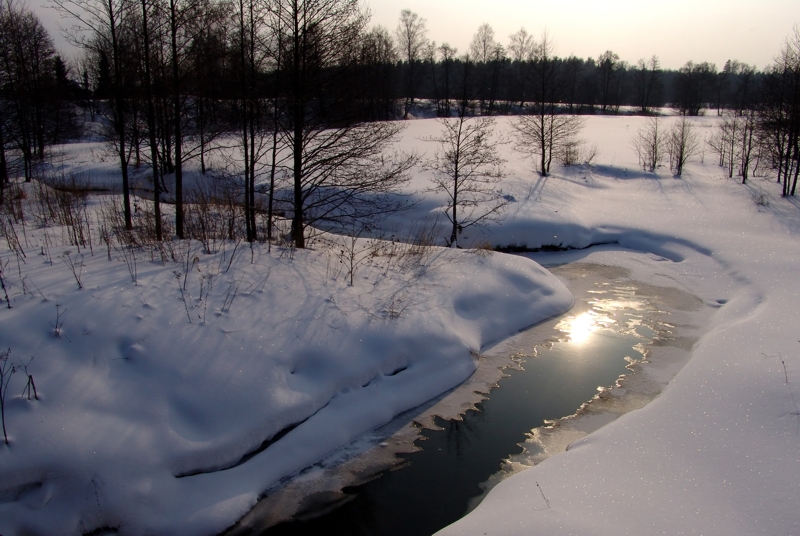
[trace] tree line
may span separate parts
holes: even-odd
[[[558,86],[554,91],[554,99],[574,114],[630,112],[649,113],[654,109],[669,106],[689,115],[698,115],[709,108],[718,114],[724,109],[745,109],[756,105],[765,73],[737,60],[728,60],[719,71],[714,63],[689,61],[678,70],[663,69],[657,55],[630,63],[620,59],[619,55],[608,49],[596,58],[556,57],[552,38],[545,33],[537,39],[523,28],[511,35],[506,46],[496,39],[494,31],[488,24],[483,24],[474,35],[468,50],[461,54],[447,43],[438,44],[428,40],[424,19],[409,11],[404,11],[396,33],[400,62],[395,63],[396,95],[406,105],[418,98],[434,101],[438,114],[445,116],[449,114],[449,102],[452,97],[454,73],[466,68],[475,70],[475,90],[483,114],[515,113],[531,99],[531,92],[535,90],[532,76],[540,57],[543,42],[547,41],[554,69],[560,72]],[[412,32],[410,20],[416,26]]]
[[[174,204],[174,235],[186,236],[184,177],[187,162],[198,162],[202,174],[207,171],[210,149],[228,148],[224,171],[236,185],[236,199],[242,203],[245,239],[273,239],[273,220],[279,213],[291,218],[291,242],[304,248],[308,230],[318,224],[346,224],[356,219],[377,217],[406,203],[396,193],[414,162],[410,156],[385,154],[403,125],[385,120],[408,117],[420,108],[440,117],[518,114],[515,130],[536,155],[540,173],[548,174],[553,157],[570,149],[580,125],[577,114],[634,112],[648,115],[666,105],[687,116],[711,113],[753,118],[761,139],[770,142],[771,160],[786,195],[794,195],[800,161],[800,38],[791,35],[774,64],[762,71],[737,61],[729,61],[719,71],[714,64],[689,62],[676,71],[663,69],[656,55],[629,64],[610,50],[594,58],[558,57],[547,33],[536,39],[522,28],[503,45],[487,23],[478,28],[467,51],[429,41],[424,18],[403,9],[396,30],[369,26],[369,16],[356,0],[52,0],[61,13],[74,21],[65,33],[83,54],[67,66],[35,14],[16,0],[1,0],[0,23],[0,196],[13,172],[32,180],[37,161],[45,160],[47,147],[80,134],[80,112],[103,125],[120,168],[125,228],[133,228],[129,168],[147,166],[157,238],[163,238],[161,200]],[[739,155],[746,145],[738,133],[731,142]],[[263,226],[256,215],[267,215]]]

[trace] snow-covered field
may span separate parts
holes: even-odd
[[[224,243],[215,254],[205,254],[197,243],[176,251],[183,262],[162,264],[140,254],[135,263],[124,249],[94,248],[94,253],[53,244],[58,234],[27,227],[24,262],[5,249],[0,256],[13,307],[0,309],[0,349],[11,348],[9,363],[28,363],[40,400],[19,396],[27,381],[22,370],[9,379],[5,410],[10,446],[0,446],[0,534],[76,534],[106,527],[127,534],[216,534],[253,506],[261,492],[398,414],[456,386],[475,370],[474,354],[486,345],[569,308],[573,298],[560,282],[530,259],[502,254],[433,248],[412,252],[401,246],[375,243],[349,286],[348,270],[335,246],[292,252]],[[555,169],[552,177],[542,178],[508,144],[499,149],[509,162],[502,192],[513,199],[502,222],[463,237],[461,243],[582,248],[599,243],[615,245],[595,253],[580,253],[581,259],[613,265],[615,247],[636,253],[626,261],[638,280],[688,289],[717,310],[688,363],[658,399],[571,446],[570,450],[499,484],[475,512],[442,532],[446,534],[647,534],[652,533],[743,534],[791,534],[800,532],[800,514],[794,505],[800,493],[800,345],[796,319],[800,304],[792,277],[800,263],[800,216],[795,199],[780,199],[778,186],[758,177],[745,186],[724,177],[712,154],[694,158],[679,179],[662,167],[655,173],[641,172],[629,140],[644,120],[637,117],[590,117],[582,136],[599,148],[594,165]],[[435,120],[409,121],[400,147],[430,154],[435,148],[423,140],[439,130]],[[431,194],[412,211],[385,222],[390,233],[429,218],[442,199]],[[88,156],[99,150],[83,145],[71,149],[97,177],[102,167]],[[709,136],[717,120],[711,117],[696,120],[699,136]],[[419,170],[408,189],[420,192],[429,186],[426,173]],[[70,266],[82,263],[80,288]],[[500,118],[497,130],[508,132],[508,119]]]

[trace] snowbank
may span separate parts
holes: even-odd
[[[572,296],[561,283],[531,260],[503,255],[467,253],[438,248],[403,257],[378,254],[357,270],[353,287],[334,247],[292,252],[259,246],[251,253],[247,248],[207,255],[196,245],[184,251],[184,264],[136,259],[136,283],[121,251],[78,252],[74,249],[29,247],[18,271],[13,253],[3,252],[6,282],[12,284],[13,308],[0,310],[3,348],[11,348],[12,362],[28,362],[40,399],[20,398],[26,379],[21,371],[10,380],[6,411],[10,447],[0,446],[0,533],[72,534],[109,526],[130,534],[214,534],[224,529],[253,506],[260,493],[359,436],[462,382],[475,370],[474,354],[490,339],[508,334],[570,308]],[[68,262],[79,266],[80,289]]]

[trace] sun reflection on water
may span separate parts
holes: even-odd
[[[580,345],[586,342],[594,331],[600,327],[597,321],[596,316],[592,311],[588,311],[575,316],[571,316],[560,321],[556,327],[557,330],[565,333],[568,337],[570,342]]]
[[[625,333],[639,335],[636,328],[643,324],[641,316],[635,315],[635,318],[627,318],[624,324],[614,327],[618,322],[618,316],[622,310],[641,310],[645,304],[641,300],[629,301],[624,301],[609,299],[602,299],[589,302],[592,308],[582,313],[562,319],[554,328],[565,334],[568,341],[573,344],[580,345],[587,343],[594,333],[602,329],[613,329]]]

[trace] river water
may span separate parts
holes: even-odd
[[[361,475],[359,485],[343,487],[341,491],[318,494],[317,501],[307,501],[293,520],[264,529],[254,520],[231,534],[261,534],[270,536],[312,534],[427,536],[460,518],[478,503],[487,490],[507,475],[534,464],[568,446],[569,442],[590,432],[628,410],[641,406],[661,389],[651,378],[637,376],[653,349],[660,350],[666,361],[673,360],[688,343],[675,334],[674,312],[700,309],[700,301],[680,291],[638,284],[627,279],[627,271],[607,266],[575,264],[552,270],[569,284],[577,302],[568,314],[513,337],[484,352],[481,359],[498,359],[510,365],[485,399],[473,404],[458,418],[429,417],[426,427],[415,430],[412,452],[392,452],[394,466],[375,475]],[[636,376],[640,390],[627,394],[625,383]],[[263,527],[274,523],[268,515]]]

